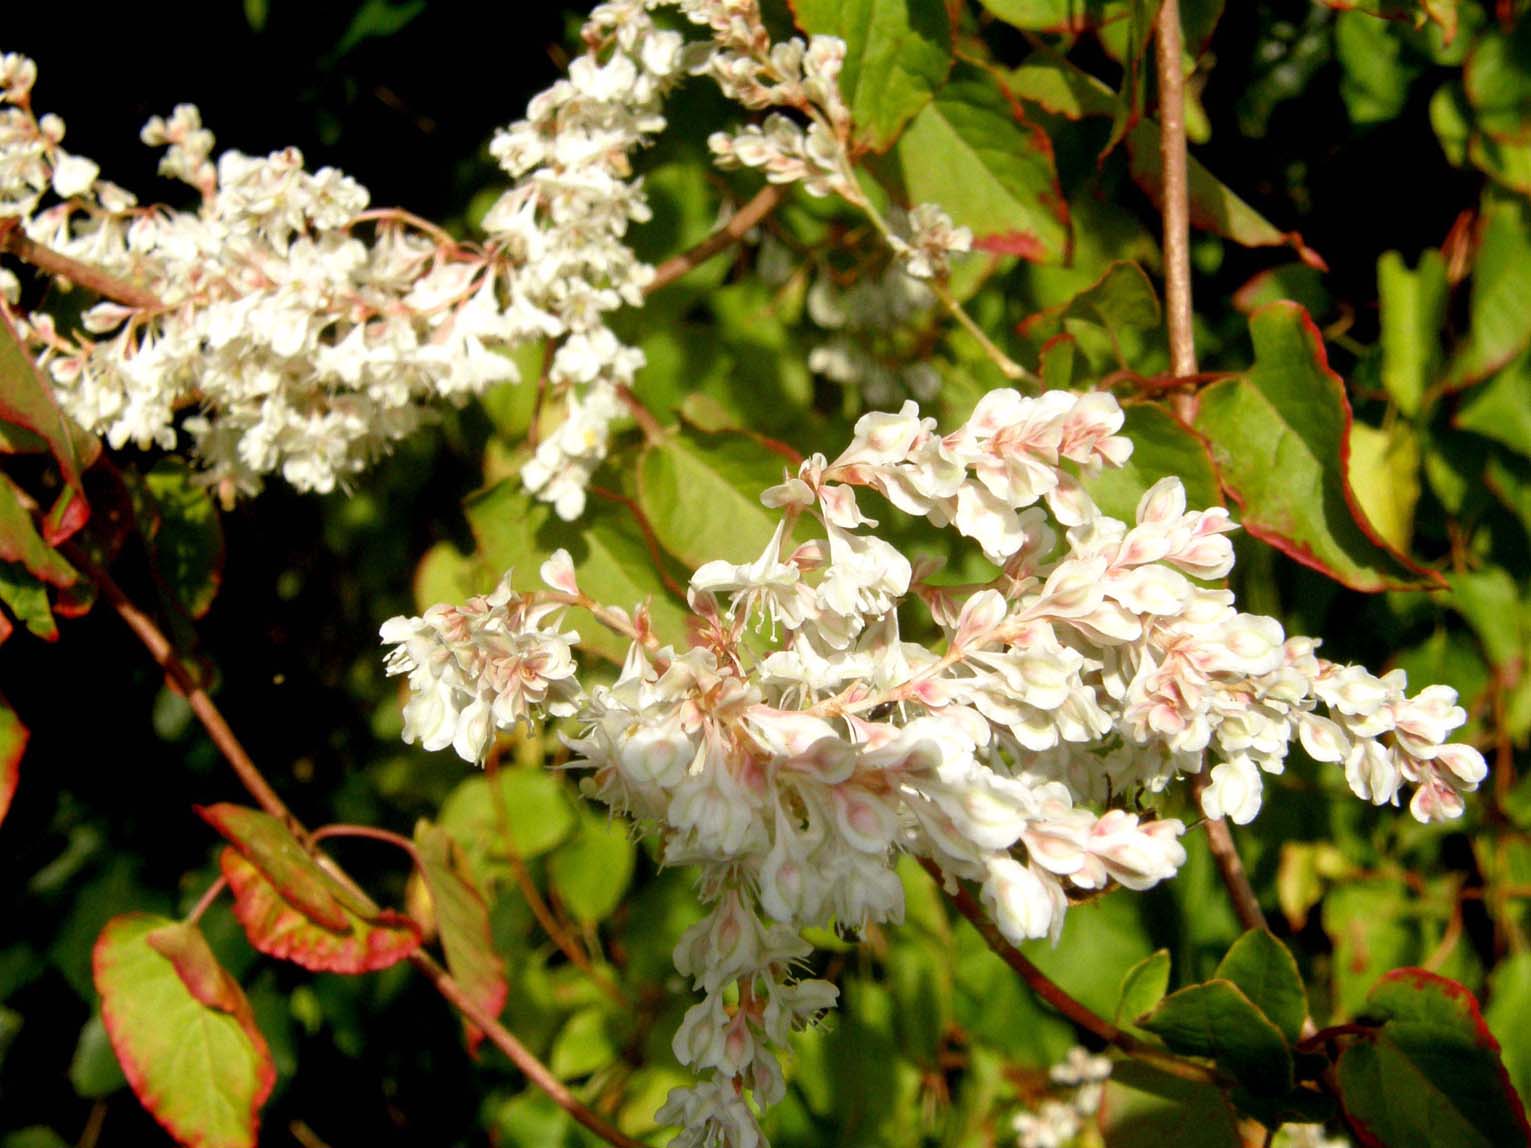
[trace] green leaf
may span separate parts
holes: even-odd
[[[6,476],[0,474],[0,561],[20,563],[37,578],[55,587],[68,587],[76,581],[77,575],[64,559],[46,542],[35,526],[31,515],[21,501],[17,491]]]
[[[1239,1131],[1238,1117],[1220,1088],[1183,1080],[1138,1062],[1125,1060],[1115,1063],[1101,1111],[1110,1148],[1243,1148],[1245,1142]]]
[[[1379,258],[1377,270],[1381,321],[1382,382],[1402,413],[1411,417],[1418,412],[1428,384],[1437,376],[1441,354],[1439,335],[1444,321],[1449,291],[1444,260],[1439,251],[1431,248],[1422,255],[1416,269],[1410,272],[1399,252],[1388,252]]]
[[[487,905],[449,833],[423,819],[416,823],[414,839],[420,872],[430,894],[432,911],[450,973],[467,995],[488,1014],[497,1018],[506,1003],[509,990],[503,959],[494,951]],[[467,1021],[470,1047],[476,1047],[484,1034]]]
[[[19,767],[30,733],[4,697],[0,695],[0,824],[4,821],[14,797],[19,780]]]
[[[145,531],[154,568],[179,606],[193,618],[201,618],[208,611],[221,583],[224,552],[222,524],[215,504],[206,485],[198,482],[192,471],[177,458],[158,461],[142,480],[154,512],[153,527]]]
[[[1286,946],[1264,929],[1255,929],[1247,932],[1237,940],[1217,966],[1215,976],[1232,982],[1269,1019],[1274,1022],[1289,1042],[1296,1043],[1308,1013],[1306,992],[1296,961]]]
[[[1143,494],[1159,480],[1170,475],[1180,477],[1186,489],[1188,505],[1199,509],[1223,504],[1214,467],[1205,442],[1160,404],[1142,403],[1126,407],[1123,432],[1134,444],[1133,454],[1122,468],[1107,468],[1084,482],[1088,494],[1106,514],[1129,523],[1135,522],[1136,507]]]
[[[46,587],[17,562],[0,563],[0,599],[31,633],[46,641],[55,641],[58,636],[58,628],[49,604]]]
[[[1420,456],[1414,431],[1406,423],[1396,422],[1388,429],[1380,429],[1355,421],[1351,428],[1348,476],[1362,514],[1386,543],[1400,552],[1407,552],[1413,535],[1414,514],[1420,493]]]
[[[1159,328],[1161,315],[1158,297],[1146,273],[1135,263],[1118,260],[1111,263],[1098,279],[1065,303],[1047,309],[1026,319],[1021,326],[1027,338],[1051,340],[1065,330],[1079,336],[1076,323],[1087,323],[1104,332],[1118,366],[1127,367],[1127,359],[1123,352],[1123,339],[1134,333],[1150,332]]]
[[[1531,344],[1531,325],[1525,322],[1526,299],[1531,298],[1531,207],[1522,199],[1487,193],[1484,198],[1469,301],[1469,330],[1448,365],[1445,385],[1457,388],[1486,377],[1507,364]]]
[[[1497,1041],[1486,1026],[1475,998],[1464,986],[1420,969],[1398,969],[1384,976],[1373,989],[1358,1020],[1378,1028],[1345,1047],[1336,1067],[1342,1102],[1352,1126],[1368,1140],[1395,1148],[1434,1148],[1448,1143],[1456,1148],[1486,1148],[1531,1142],[1531,1126],[1506,1074]]]
[[[69,1066],[69,1080],[76,1094],[84,1098],[95,1099],[107,1096],[126,1085],[126,1078],[113,1050],[103,1021],[99,1013],[94,1013],[82,1028]]]
[[[1407,105],[1410,85],[1422,70],[1422,63],[1406,49],[1403,37],[1391,26],[1360,13],[1342,12],[1336,21],[1334,36],[1335,54],[1341,66],[1340,91],[1352,123],[1359,125],[1383,123],[1397,118]]]
[[[910,118],[924,106],[946,78],[952,62],[951,26],[944,0],[790,0],[798,24],[806,33],[835,35],[845,42],[846,55],[838,83],[852,114],[856,138],[880,152],[889,148]]]
[[[607,1030],[605,1010],[597,1005],[576,1012],[568,1020],[555,1038],[550,1055],[549,1065],[554,1075],[564,1080],[586,1076],[616,1060],[618,1051]]]
[[[994,74],[964,63],[954,69],[951,80],[909,123],[896,148],[903,184],[911,203],[932,202],[941,206],[957,224],[972,229],[975,249],[1017,255],[1040,263],[1061,261],[1068,244],[1068,212],[1057,181],[1050,142],[1040,129],[1027,123]]]
[[[1531,458],[1531,351],[1521,355],[1486,382],[1473,387],[1467,394],[1454,420],[1456,426],[1494,440],[1525,457]]]
[[[1383,878],[1348,880],[1333,888],[1322,904],[1322,926],[1334,945],[1331,973],[1333,983],[1331,1022],[1338,1022],[1350,1017],[1361,1008],[1368,990],[1384,972],[1417,959],[1422,952],[1417,927],[1412,920],[1407,889],[1399,881]]]
[[[760,492],[783,481],[787,460],[742,434],[706,434],[683,425],[677,431],[645,447],[638,469],[638,500],[662,546],[692,570],[715,558],[743,564],[759,557],[775,531],[779,517],[760,503]]]
[[[1405,22],[1417,25],[1425,18],[1439,25],[1444,39],[1449,42],[1455,35],[1458,27],[1460,0],[1322,0],[1328,7],[1343,11],[1354,10],[1374,17]]]
[[[592,925],[606,919],[623,900],[634,871],[637,851],[628,824],[624,821],[582,812],[578,834],[555,850],[548,859],[548,872],[551,886],[561,902],[582,925]]]
[[[1106,6],[1105,0],[981,0],[983,8],[999,19],[1025,30],[1055,32],[1077,32],[1086,30],[1099,24],[1104,14]]]
[[[470,497],[463,505],[482,560],[486,583],[480,592],[488,592],[503,572],[510,571],[516,590],[542,589],[539,570],[544,560],[560,547],[569,550],[581,588],[595,600],[629,610],[647,601],[654,630],[663,640],[679,642],[685,633],[685,612],[664,582],[641,528],[627,509],[593,496],[579,522],[560,521],[547,504],[535,500],[514,476]],[[568,627],[579,631],[582,647],[620,663],[630,645],[629,640],[608,630],[586,611],[572,608],[567,615]]]
[[[275,1071],[265,1042],[255,1025],[244,993],[216,961],[196,926],[146,914],[130,914],[111,919],[94,947],[94,975],[107,1031],[128,1082],[142,1103],[178,1142],[198,1148],[254,1148],[260,1109],[275,1083]]]
[[[81,444],[89,451],[99,450],[99,443],[73,425],[63,414],[54,399],[52,390],[22,346],[8,314],[0,311],[0,421],[40,437],[54,458],[64,483],[77,495],[62,518],[50,526],[47,539],[50,545],[61,542],[84,524],[89,514],[80,474],[90,460],[82,455]]]
[[[568,796],[557,774],[536,767],[499,770],[495,778],[500,792],[497,798],[490,779],[477,773],[460,782],[441,806],[439,824],[457,840],[480,883],[487,886],[493,879],[509,874],[505,856],[506,843],[501,827],[501,810],[515,851],[525,860],[551,851],[568,837],[577,823]]]
[[[1531,641],[1521,617],[1520,605],[1522,598],[1514,577],[1501,566],[1449,575],[1448,579],[1452,590],[1450,605],[1467,620],[1482,643],[1491,664],[1509,670],[1524,660]]]
[[[1489,979],[1488,1004],[1484,1011],[1486,1021],[1500,1043],[1504,1062],[1512,1083],[1521,1096],[1531,1095],[1531,1027],[1526,1024],[1526,1018],[1531,1015],[1531,953],[1523,952],[1509,955],[1494,970]]]
[[[1496,140],[1514,144],[1531,143],[1531,22],[1521,18],[1507,34],[1492,27],[1485,30],[1477,39],[1463,71],[1463,83],[1467,98],[1475,113],[1478,126]]]
[[[1354,589],[1369,591],[1427,586],[1440,580],[1388,546],[1361,513],[1346,473],[1352,412],[1342,382],[1329,368],[1322,341],[1305,312],[1293,303],[1276,303],[1256,313],[1249,322],[1255,350],[1255,365],[1242,376],[1212,384],[1200,394],[1195,427],[1208,437],[1224,488],[1240,506],[1243,528],[1301,562]]]
[[[1171,961],[1168,949],[1160,949],[1131,967],[1123,977],[1114,1019],[1118,1025],[1134,1023],[1137,1018],[1151,1011],[1165,996],[1170,981]]]
[[[204,818],[235,846],[222,852],[219,863],[235,897],[234,912],[254,948],[271,956],[287,959],[314,971],[357,973],[379,970],[403,959],[418,948],[422,940],[418,926],[408,918],[392,911],[375,911],[321,868],[280,820],[260,811],[226,803],[197,809]]]
[[[1280,1029],[1268,1019],[1240,988],[1228,980],[1216,979],[1184,988],[1165,998],[1152,1012],[1138,1021],[1139,1026],[1161,1037],[1173,1052],[1210,1058],[1255,1093],[1281,1096],[1293,1087],[1293,1063],[1290,1051]]]

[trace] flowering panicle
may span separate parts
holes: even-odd
[[[1072,1148],[1086,1123],[1094,1118],[1100,1110],[1106,1082],[1110,1077],[1113,1065],[1107,1057],[1091,1055],[1085,1048],[1076,1046],[1068,1054],[1065,1060],[1049,1068],[1048,1079],[1053,1086],[1068,1090],[1066,1096],[1045,1098],[1031,1110],[1017,1113],[1011,1125],[1017,1136],[1017,1148]]]
[[[1050,392],[1033,399],[1005,389],[985,394],[966,423],[945,435],[909,401],[898,413],[867,413],[838,459],[814,455],[761,498],[782,516],[772,540],[753,562],[708,561],[690,579],[694,642],[687,650],[635,640],[615,684],[557,697],[580,731],[568,741],[588,794],[661,832],[665,863],[696,865],[709,914],[680,940],[675,962],[702,995],[675,1037],[676,1056],[708,1078],[673,1094],[663,1116],[685,1126],[679,1144],[755,1145],[761,1138],[745,1094],[767,1106],[783,1093],[775,1046],[835,1001],[833,986],[794,973],[807,954],[799,930],[832,923],[849,932],[903,917],[903,893],[892,864],[901,850],[934,860],[949,880],[971,880],[1010,941],[1059,935],[1070,901],[1116,886],[1142,891],[1174,875],[1185,859],[1181,820],[1143,813],[1143,801],[1179,780],[1211,771],[1201,798],[1206,815],[1246,821],[1260,808],[1262,775],[1280,772],[1294,740],[1318,761],[1343,764],[1351,789],[1370,802],[1393,803],[1412,785],[1411,812],[1422,821],[1456,816],[1486,770],[1475,749],[1445,740],[1466,718],[1444,686],[1407,696],[1401,672],[1381,678],[1318,658],[1314,639],[1287,636],[1276,620],[1238,612],[1229,591],[1207,587],[1234,564],[1226,509],[1188,510],[1180,480],[1167,477],[1144,494],[1131,524],[1101,514],[1086,494],[1080,477],[1128,459],[1122,412],[1111,395]],[[477,647],[442,644],[430,615],[385,626],[398,669],[411,672],[412,733],[476,757],[485,720],[503,728],[525,711],[495,709],[501,676],[473,682]],[[931,582],[932,563],[908,557],[879,535],[858,501],[863,490],[973,541],[998,571],[988,582],[958,587]],[[902,638],[901,608],[916,598],[945,636],[936,649]],[[529,620],[530,644],[562,672],[567,645]],[[559,601],[569,601],[574,575],[564,570]]]

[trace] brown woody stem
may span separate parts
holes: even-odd
[[[300,823],[265,779],[222,716],[215,703],[187,669],[155,622],[132,602],[106,571],[94,563],[77,547],[67,543],[59,548],[69,562],[94,581],[107,601],[145,646],[149,653],[183,695],[213,741],[251,795],[265,811],[283,821],[305,845],[313,848],[314,836]],[[429,954],[418,950],[409,957],[410,963],[427,978],[436,990],[511,1060],[527,1079],[567,1112],[575,1121],[617,1148],[643,1148],[640,1142],[630,1138],[583,1105],[556,1076],[495,1017],[482,1008]],[[338,865],[315,850],[316,858],[350,887],[362,892]]]
[[[154,293],[110,275],[94,267],[63,255],[35,242],[15,229],[0,229],[0,249],[50,275],[64,279],[114,301],[137,309],[158,310],[163,309],[163,303]]]
[[[1197,373],[1192,320],[1191,284],[1189,246],[1189,198],[1188,194],[1182,34],[1178,0],[1164,0],[1157,16],[1156,55],[1160,92],[1160,148],[1163,170],[1163,240],[1166,288],[1166,307],[1172,372],[1177,376],[1191,376]]]

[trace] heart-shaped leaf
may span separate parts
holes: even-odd
[[[98,938],[93,953],[94,978],[108,1035],[129,1083],[138,1098],[176,1140],[193,1148],[254,1148],[260,1109],[275,1083],[275,1069],[265,1041],[254,1022],[249,1003],[236,982],[220,967],[196,925],[136,912],[111,919]]]
[[[1337,1076],[1346,1116],[1362,1143],[1397,1148],[1433,1148],[1448,1144],[1461,1148],[1483,1148],[1531,1143],[1531,1132],[1522,1103],[1511,1086],[1495,1038],[1485,1024],[1475,997],[1464,986],[1421,969],[1403,968],[1384,975],[1371,992],[1357,1021],[1377,1026],[1374,1031],[1346,1046],[1337,1063]]]

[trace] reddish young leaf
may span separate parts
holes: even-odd
[[[1199,396],[1194,428],[1207,437],[1224,488],[1240,508],[1243,528],[1299,561],[1351,588],[1364,591],[1444,586],[1440,576],[1421,567],[1383,541],[1360,509],[1348,477],[1352,414],[1342,380],[1329,369],[1322,339],[1304,310],[1294,302],[1276,302],[1256,312],[1250,322],[1256,360],[1249,372],[1208,386]]]
[[[491,1016],[498,1016],[508,998],[509,986],[505,977],[504,962],[493,949],[487,905],[458,852],[450,833],[422,819],[416,826],[414,838],[422,877],[430,894],[433,911],[449,970],[468,995]],[[467,1028],[470,1049],[476,1049],[484,1033],[469,1022]]]
[[[347,924],[338,930],[319,923],[289,902],[263,872],[233,848],[226,848],[220,856],[221,868],[235,896],[234,911],[254,948],[268,955],[289,960],[311,970],[355,974],[379,970],[403,960],[420,947],[422,939],[418,925],[406,916],[386,910],[368,916],[345,909]]]
[[[325,874],[281,821],[261,811],[229,803],[195,808],[199,815],[222,834],[278,891],[285,900],[316,924],[339,933],[347,932],[350,923],[345,903],[351,897]],[[353,905],[354,911],[365,912],[363,906]]]
[[[242,990],[218,963],[195,925],[136,912],[112,919],[101,933],[93,950],[93,972],[108,1037],[130,1086],[146,1108],[177,1141],[192,1148],[255,1148],[259,1110],[275,1085],[275,1066]]]
[[[1362,1144],[1379,1148],[1431,1148],[1444,1144],[1472,1148],[1531,1143],[1531,1126],[1502,1062],[1499,1044],[1484,1021],[1477,1001],[1465,986],[1419,968],[1401,968],[1384,975],[1371,991],[1357,1021],[1375,1028],[1346,1046],[1335,1068],[1348,1125]]]
[[[28,730],[4,698],[0,695],[0,823],[4,820],[16,790],[19,778],[19,765],[28,740]]]

